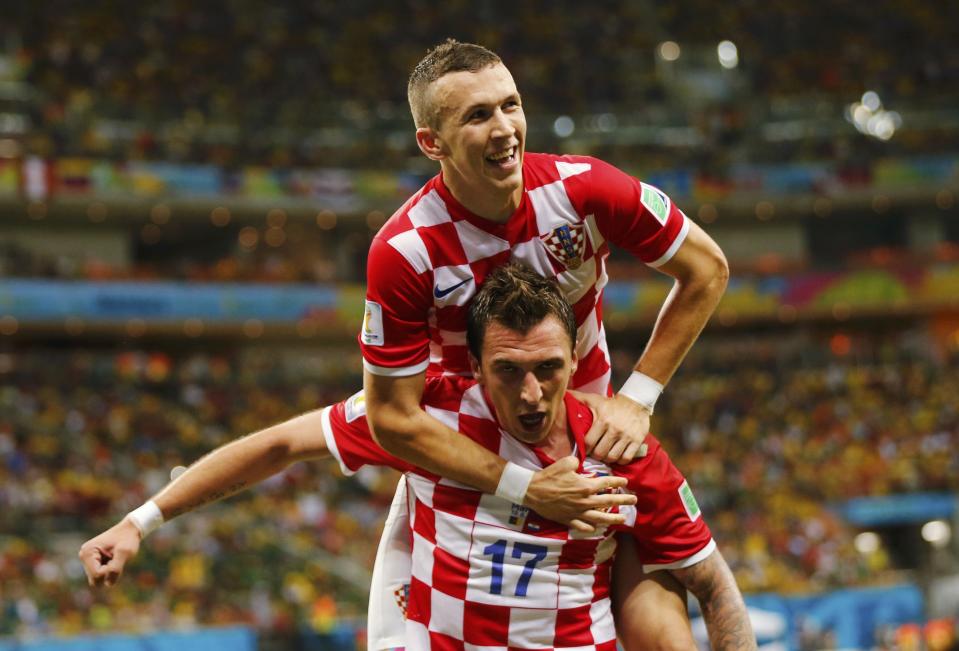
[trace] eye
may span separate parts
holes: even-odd
[[[477,121],[485,119],[487,116],[487,111],[484,109],[479,109],[474,111],[469,114],[467,120],[470,121]]]

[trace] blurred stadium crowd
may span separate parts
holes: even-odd
[[[163,2],[121,7],[105,1],[59,7],[20,3],[0,31],[0,50],[11,53],[8,76],[32,87],[31,131],[26,150],[37,155],[204,161],[226,166],[245,164],[329,166],[394,165],[416,154],[409,137],[395,148],[379,139],[356,137],[332,147],[322,128],[354,128],[360,134],[384,124],[409,126],[404,81],[428,45],[451,35],[485,44],[502,55],[513,70],[532,114],[626,111],[643,114],[645,123],[690,121],[722,152],[748,138],[756,114],[787,109],[794,101],[806,113],[818,98],[842,106],[871,88],[898,104],[953,96],[959,77],[959,49],[949,30],[959,20],[954,3],[936,5],[890,0],[874,3],[838,3],[827,13],[786,1],[716,5],[703,1],[678,3],[558,2],[509,3],[503,0],[395,3],[365,0],[347,5],[302,0],[276,5],[222,0],[213,3]],[[682,44],[716,42],[723,37],[738,47],[739,71],[750,93],[710,108],[666,106],[667,92],[654,64],[657,45],[669,38]],[[833,154],[844,145],[827,139],[791,150],[793,157]],[[898,146],[942,147],[941,139],[932,134]],[[684,154],[674,148],[666,158],[674,166]],[[616,145],[596,152],[617,159]],[[782,160],[783,151],[774,151],[771,160]],[[703,162],[702,150],[690,162]]]
[[[838,2],[825,9],[788,0],[660,3],[479,0],[338,3],[312,0],[268,4],[239,1],[127,3],[97,0],[85,3],[15,3],[0,22],[0,196],[12,217],[0,235],[0,277],[109,281],[118,279],[274,283],[363,283],[368,240],[399,202],[341,207],[277,182],[261,194],[236,190],[259,170],[347,168],[350,188],[377,184],[351,172],[369,168],[398,177],[376,199],[407,193],[436,171],[416,150],[404,94],[409,70],[431,44],[450,36],[482,43],[501,54],[515,75],[530,117],[530,148],[598,155],[638,174],[683,170],[687,187],[673,198],[709,230],[720,209],[731,240],[762,243],[776,204],[784,216],[793,192],[808,200],[790,237],[819,243],[782,260],[757,249],[731,261],[736,276],[858,268],[918,271],[959,260],[959,232],[954,221],[959,93],[959,3]],[[330,348],[249,347],[250,342],[227,338],[108,341],[111,332],[86,331],[97,341],[32,333],[23,323],[24,346],[0,338],[0,636],[159,629],[242,622],[276,633],[308,630],[324,634],[365,618],[368,575],[396,474],[375,469],[344,480],[333,463],[301,464],[249,493],[169,524],[153,535],[119,587],[105,594],[88,591],[76,553],[80,543],[138,505],[167,481],[170,471],[234,437],[347,396],[362,385],[359,351],[347,341]],[[706,333],[656,407],[655,432],[688,478],[743,591],[792,594],[910,580],[886,548],[857,552],[852,530],[831,507],[854,496],[959,490],[959,336],[931,340],[900,322],[882,330],[900,333],[860,349],[845,334],[809,339],[820,323],[785,331],[793,316],[760,324],[766,334]],[[159,183],[116,194],[111,175],[140,161],[171,163],[172,175],[185,178],[202,166],[224,170],[210,207]],[[842,110],[871,88],[906,117],[905,127],[889,142],[857,134]],[[40,174],[64,177],[32,196],[20,171],[33,158],[54,161]],[[612,280],[644,280],[654,273],[614,252],[610,262]],[[615,375],[624,378],[639,351],[612,340]],[[719,38],[736,43],[738,67],[721,71],[714,59]],[[574,116],[579,130],[568,140],[556,129],[555,116]],[[829,174],[802,169],[802,186],[783,167],[822,162]],[[73,233],[102,233],[100,248],[72,245]],[[661,47],[671,39],[684,49],[679,62],[668,62]],[[778,183],[750,182],[766,167],[782,172]],[[26,115],[24,131],[5,134],[9,115]],[[315,181],[337,199],[342,177]],[[721,203],[745,188],[749,201],[736,208]],[[679,82],[678,68],[707,95],[697,96]],[[99,255],[120,242],[128,254],[108,260]],[[942,226],[927,237],[916,217]],[[75,212],[42,221],[73,200]],[[294,216],[295,201],[317,204]],[[845,192],[862,194],[843,206]]]
[[[314,356],[292,368],[290,360],[265,351],[235,357],[206,353],[38,351],[0,354],[0,504],[6,535],[0,537],[0,581],[9,607],[0,614],[0,634],[75,633],[84,630],[136,629],[207,623],[246,622],[270,631],[305,627],[323,631],[366,612],[362,589],[331,571],[344,563],[370,568],[383,516],[394,486],[392,471],[372,471],[344,480],[332,463],[301,464],[245,496],[181,519],[151,538],[119,588],[102,596],[87,591],[76,553],[76,538],[99,530],[144,500],[167,481],[169,470],[236,436],[348,395],[360,384],[358,360],[343,352]],[[689,361],[657,410],[656,432],[688,477],[743,591],[789,594],[901,580],[884,548],[863,555],[853,547],[853,531],[828,507],[851,497],[930,490],[959,490],[959,415],[953,398],[959,391],[959,353],[936,355],[908,340],[888,344],[872,362],[809,347],[761,345],[705,344]],[[620,351],[615,360],[622,374],[637,351]]]

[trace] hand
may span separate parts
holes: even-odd
[[[574,395],[592,409],[595,415],[594,421],[585,438],[588,454],[594,458],[609,464],[617,463],[624,464],[646,454],[645,438],[649,431],[650,423],[650,414],[648,410],[628,397],[622,396],[607,397],[577,392]]]
[[[84,567],[90,586],[113,586],[122,575],[126,562],[137,554],[141,541],[140,531],[127,517],[111,528],[84,543],[80,548],[79,555]]]
[[[527,490],[525,504],[545,518],[565,524],[579,531],[592,532],[599,526],[619,525],[625,522],[623,514],[606,512],[614,506],[634,505],[637,497],[628,493],[609,493],[605,491],[626,487],[626,478],[613,476],[589,477],[578,473],[579,462],[576,457],[570,456],[559,460],[534,474]]]

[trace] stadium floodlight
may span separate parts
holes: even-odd
[[[932,520],[924,524],[921,530],[922,538],[927,542],[934,547],[939,548],[945,547],[949,542],[951,538],[951,528],[948,522],[941,520]]]
[[[675,61],[680,57],[681,51],[679,44],[674,41],[665,41],[660,43],[657,49],[660,58],[666,61]]]
[[[566,138],[573,134],[575,130],[575,122],[570,116],[562,115],[555,119],[553,126],[553,130],[556,136],[562,138]]]
[[[720,65],[724,68],[729,69],[737,68],[739,62],[737,46],[732,42],[728,40],[724,40],[717,45],[717,53]]]
[[[867,531],[857,535],[854,540],[854,545],[857,551],[861,554],[870,554],[875,552],[879,549],[880,543],[880,538],[875,532]]]

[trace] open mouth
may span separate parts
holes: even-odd
[[[492,165],[504,169],[510,168],[517,162],[518,154],[518,147],[514,145],[499,152],[486,156],[485,160]]]
[[[546,415],[545,412],[538,412],[530,414],[523,414],[518,416],[521,425],[528,431],[536,431],[541,428],[545,420]]]

